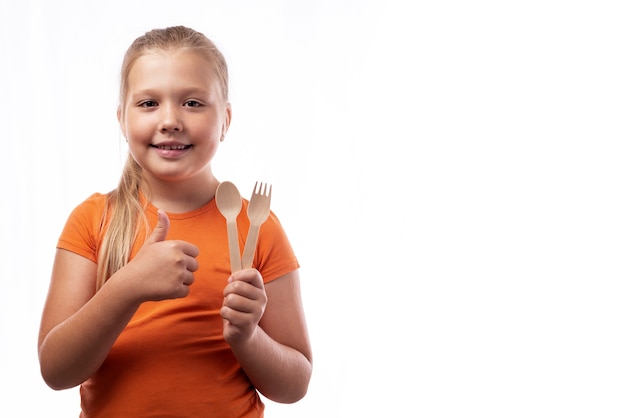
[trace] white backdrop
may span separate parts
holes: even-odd
[[[202,31],[219,45],[230,63],[234,123],[214,163],[218,178],[234,181],[246,196],[256,180],[274,183],[273,208],[286,228],[302,264],[303,291],[315,356],[314,374],[307,397],[295,405],[267,404],[267,417],[467,417],[622,417],[626,415],[625,267],[626,233],[625,163],[626,14],[621,1],[459,1],[334,0],[316,1],[156,1],[1,0],[0,17],[2,186],[0,252],[0,417],[78,416],[78,389],[54,393],[39,376],[36,348],[37,330],[57,238],[70,210],[90,194],[115,188],[126,153],[116,121],[118,71],[124,50],[135,37],[152,28],[182,23]]]

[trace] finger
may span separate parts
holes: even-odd
[[[150,236],[146,242],[146,244],[150,244],[162,241],[164,241],[167,235],[170,226],[170,222],[168,217],[165,211],[159,209],[157,213],[158,219],[157,224],[155,228]]]
[[[263,288],[259,288],[250,283],[244,281],[236,280],[226,285],[224,289],[224,297],[227,297],[229,295],[237,295],[249,299],[255,300],[264,298],[265,293]]]
[[[257,288],[262,289],[264,288],[263,278],[258,270],[251,268],[247,269],[244,269],[236,272],[231,275],[228,280],[228,283],[232,283],[238,281],[244,282],[248,283]]]
[[[255,313],[246,311],[237,310],[227,306],[223,306],[220,310],[220,316],[225,320],[232,326],[237,327],[250,327],[258,325],[260,319],[262,315],[261,311]]]
[[[188,286],[192,285],[194,283],[195,279],[195,278],[192,272],[190,270],[183,278],[182,284]]]
[[[236,326],[240,326],[243,324],[250,322],[250,317],[249,313],[244,312],[237,310],[225,305],[224,304],[220,310],[220,315],[224,320],[228,321],[231,325]]]
[[[253,299],[241,295],[235,294],[230,294],[225,297],[223,302],[223,306],[231,310],[242,313],[251,313],[256,314],[260,317],[264,310],[264,301],[257,298]]]
[[[188,257],[186,264],[187,270],[191,272],[193,272],[197,271],[199,267],[199,263],[195,257]]]
[[[179,251],[184,255],[183,262],[185,263],[185,267],[190,271],[194,272],[199,268],[199,264],[196,258],[199,254],[199,249],[194,245],[190,243],[183,241],[167,241],[170,243]]]
[[[183,241],[181,241],[182,249],[183,253],[189,256],[194,258],[198,256],[199,254],[199,248],[193,244]]]

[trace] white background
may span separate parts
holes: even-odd
[[[256,180],[274,183],[273,208],[286,228],[300,260],[305,304],[316,358],[309,395],[295,405],[267,404],[267,417],[470,417],[624,417],[626,384],[625,292],[626,208],[625,196],[626,14],[621,1],[453,1],[340,0],[312,1],[70,1],[0,0],[0,128],[2,196],[0,202],[0,384],[0,415],[8,417],[70,417],[78,415],[78,389],[54,393],[42,381],[37,367],[36,338],[56,241],[70,210],[93,192],[105,192],[116,186],[126,152],[116,121],[118,73],[123,53],[133,39],[149,29],[176,24],[192,26],[215,41],[230,62],[233,115],[232,127],[213,165],[220,179],[234,181],[246,196]]]

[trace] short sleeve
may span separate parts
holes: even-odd
[[[57,248],[67,250],[82,256],[96,263],[99,246],[99,238],[106,199],[106,195],[95,193],[80,204],[74,208],[67,220],[57,243]]]
[[[260,271],[266,283],[299,268],[299,263],[281,223],[272,211],[266,222],[262,224],[259,233],[259,237],[257,253],[254,260],[256,268]]]

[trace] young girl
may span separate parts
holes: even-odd
[[[42,377],[51,388],[59,390],[80,385],[82,417],[263,417],[264,406],[256,390],[275,402],[290,403],[300,400],[307,391],[312,369],[310,344],[301,301],[297,260],[281,225],[273,213],[262,226],[254,259],[254,267],[231,274],[225,220],[216,207],[214,197],[219,181],[211,170],[212,160],[229,127],[232,109],[228,101],[228,74],[225,60],[214,44],[202,34],[183,26],[150,31],[133,42],[123,59],[118,119],[130,151],[118,188],[107,194],[94,194],[73,210],[59,239],[48,294],[42,317],[38,346]],[[249,224],[246,214],[248,201],[244,200],[238,223],[241,249]]]

